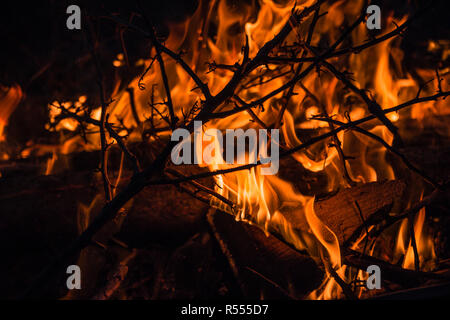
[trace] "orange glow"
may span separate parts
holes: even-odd
[[[246,170],[215,176],[216,192],[234,203],[233,208],[212,196],[211,205],[261,228],[267,233],[276,233],[299,250],[304,250],[348,282],[354,279],[364,280],[367,275],[361,271],[356,271],[342,264],[340,244],[336,235],[314,212],[314,196],[301,193],[292,183],[310,187],[307,180],[299,174],[287,181],[278,176],[265,176],[260,173],[260,166]],[[170,24],[170,34],[164,44],[174,52],[188,51],[182,57],[215,95],[233,78],[233,71],[218,68],[210,73],[206,65],[212,63],[232,66],[243,60],[242,48],[247,36],[251,59],[287,23],[294,5],[299,8],[311,5],[314,1],[282,1],[260,0],[257,7],[254,1],[238,2],[232,7],[225,1],[211,1],[210,8],[201,9],[208,4],[202,1],[197,11],[186,22]],[[292,148],[300,145],[312,137],[329,131],[329,123],[313,118],[321,114],[344,123],[371,115],[363,101],[330,73],[311,72],[294,86],[294,94],[286,105],[282,91],[252,110],[260,121],[255,121],[248,112],[240,112],[223,119],[210,120],[202,129],[260,129],[262,125],[273,127],[281,109],[286,106],[279,129],[282,137],[279,148]],[[401,63],[403,56],[398,39],[393,38],[347,58],[329,58],[342,70],[352,71],[351,77],[358,88],[367,88],[369,97],[374,98],[385,110],[415,97],[418,87],[409,72],[403,69]],[[357,184],[396,179],[396,172],[387,159],[387,151],[380,143],[357,132],[349,130],[337,134],[343,153],[347,155],[348,175]],[[333,139],[329,139],[291,154],[299,168],[312,174],[325,173],[327,181],[313,191],[316,195],[330,193],[350,186],[342,174],[340,155]],[[139,120],[144,121],[151,116],[150,100],[156,101],[155,108],[159,114],[168,115],[167,99],[160,71],[156,62],[141,80],[139,75],[125,87],[134,89],[135,105]],[[163,55],[176,116],[183,121],[195,105],[201,105],[204,99],[196,84],[181,66],[167,55]],[[236,89],[235,94],[245,101],[254,101],[269,94],[289,81],[293,75],[282,75],[290,70],[290,66],[278,67],[269,63],[256,68]],[[323,4],[320,12],[329,12],[318,21],[311,43],[316,47],[322,39],[332,43],[338,39],[343,21],[354,21],[361,11],[364,1],[341,1]],[[109,123],[133,129],[127,141],[140,141],[142,136],[131,107],[129,94],[117,84],[108,109]],[[47,163],[46,174],[51,174],[58,153],[98,149],[100,144],[98,128],[88,124],[87,144],[80,136],[64,139],[56,149],[44,149],[54,155]],[[398,113],[394,112],[386,115],[392,122],[399,123],[405,119],[423,119],[426,115],[450,114],[448,98],[446,102],[429,102]],[[424,268],[430,268],[435,257],[432,240],[425,232],[425,210],[421,209],[415,220],[414,227],[418,251]],[[408,235],[407,220],[400,224],[396,237],[396,256],[404,255],[403,268],[414,269],[414,254]],[[0,98],[0,142],[3,128],[22,95],[20,87],[14,87]],[[326,278],[320,288],[310,294],[309,299],[334,299],[343,297],[342,291],[328,270]],[[55,102],[49,105],[50,124],[61,114],[60,106],[81,116],[77,108],[89,101],[85,95],[74,102]],[[395,139],[387,128],[374,120],[362,127],[392,145]],[[311,19],[310,15],[290,33],[285,43],[289,45],[303,41]],[[73,119],[63,119],[54,128],[61,133],[79,130],[79,122]],[[354,45],[367,42],[367,29],[362,23],[350,36]],[[203,165],[211,170],[229,169],[235,166],[226,164],[220,153],[215,152],[213,164]],[[89,219],[91,207],[82,207],[80,229],[85,228],[85,221]],[[154,129],[167,128],[167,123],[159,116],[154,118]],[[215,112],[234,110],[233,101],[226,101]],[[393,18],[388,17],[383,34],[396,29]],[[112,63],[117,68],[124,65],[124,55],[120,53]],[[100,120],[101,108],[92,108],[91,119]],[[417,70],[426,79],[433,77],[433,70]],[[163,129],[158,136],[163,140],[170,136],[170,130]],[[307,228],[300,230],[296,224],[298,220],[306,221]],[[436,82],[423,90],[423,94],[431,93],[436,86]],[[138,61],[145,69],[151,64],[151,59]],[[205,143],[195,151],[202,155],[209,143]],[[352,247],[360,249],[364,241],[362,236]],[[276,48],[270,55],[277,56],[283,49]],[[121,181],[123,158],[117,182]],[[108,144],[118,142],[107,136]],[[400,24],[406,21],[406,17],[395,23]],[[211,36],[210,24],[216,32]],[[211,139],[210,144],[217,143],[217,139]],[[151,57],[156,54],[152,48]],[[435,44],[430,43],[430,51]]]
[[[5,138],[3,134],[4,128],[8,123],[8,120],[10,116],[20,102],[22,98],[23,94],[21,88],[17,85],[7,88],[9,87],[0,86],[0,142],[4,140]]]

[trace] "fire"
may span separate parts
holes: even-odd
[[[426,215],[425,208],[422,208],[415,217],[412,217],[413,221],[414,239],[418,254],[419,253],[420,270],[427,271],[432,270],[435,261],[434,244],[431,237],[427,236],[427,232],[423,229],[426,227],[425,222],[425,217]],[[404,219],[400,224],[395,251],[396,256],[402,259],[402,268],[414,270],[416,268],[415,261],[415,256],[412,235],[409,231],[408,224],[408,219]]]
[[[336,235],[314,212],[314,196],[301,194],[291,183],[276,176],[262,176],[260,166],[216,176],[216,192],[232,202],[234,207],[213,197],[210,204],[249,223],[258,225],[268,233],[275,233],[300,250],[305,250],[324,264],[327,275],[321,287],[310,295],[310,299],[330,299],[343,297],[343,293],[333,276],[334,272],[347,283],[355,278],[363,281],[367,275],[343,265],[341,247]],[[187,21],[170,25],[171,31],[165,45],[174,52],[183,52],[182,57],[209,87],[212,95],[216,94],[231,80],[236,62],[244,58],[242,48],[248,40],[249,54],[251,58],[288,23],[292,10],[310,6],[314,1],[280,1],[260,0],[258,5],[238,2],[231,7],[226,1],[201,2],[195,14]],[[311,72],[294,87],[293,94],[288,98],[281,92],[272,96],[251,112],[242,112],[220,119],[209,121],[202,129],[255,129],[279,127],[281,135],[280,150],[298,146],[308,139],[300,134],[326,133],[330,125],[316,117],[327,117],[343,122],[360,119],[369,115],[366,106],[334,76],[321,68],[320,73]],[[328,59],[342,70],[351,70],[357,88],[369,88],[371,96],[385,109],[393,107],[406,100],[414,98],[419,87],[409,73],[401,67],[402,54],[398,39],[392,38],[357,54],[351,54],[348,59],[337,57]],[[108,123],[131,128],[127,141],[138,141],[142,138],[141,130],[153,115],[152,129],[160,129],[159,138],[168,138],[171,133],[163,116],[168,114],[167,97],[159,69],[154,58],[138,62],[147,68],[153,65],[144,76],[135,78],[126,87],[133,89],[137,116],[133,114],[128,90],[115,90],[108,108]],[[386,148],[358,132],[340,131],[336,136],[347,159],[348,173],[353,183],[361,183],[395,179],[397,175],[386,157]],[[350,182],[342,176],[342,163],[337,146],[327,139],[307,149],[295,152],[292,156],[299,166],[313,173],[324,172],[327,176],[327,183],[317,190],[313,194],[326,194],[349,186]],[[192,119],[204,99],[196,84],[178,62],[163,54],[176,117],[180,119]],[[269,94],[290,80],[292,68],[299,64],[280,66],[268,63],[256,68],[236,90],[236,94],[242,101],[254,101]],[[344,21],[354,21],[361,11],[364,1],[336,1],[332,4],[324,3],[320,12],[329,12],[319,19],[311,41],[312,46],[337,41]],[[87,124],[86,140],[78,136],[67,138],[56,148],[50,149],[53,155],[48,161],[46,173],[50,175],[59,153],[98,149],[100,138],[95,126]],[[432,241],[425,233],[425,209],[421,209],[414,222],[414,231],[422,268],[427,269],[434,257]],[[403,118],[422,119],[428,113],[449,113],[448,103],[440,101],[414,107],[407,111],[387,114],[391,122],[400,122]],[[7,91],[1,88],[0,99],[0,141],[9,116],[23,96],[20,87],[14,87]],[[398,231],[396,254],[404,256],[403,268],[414,269],[414,252],[408,234],[407,220],[403,220]],[[84,115],[81,109],[87,102],[87,96],[80,96],[77,101],[55,102],[49,104],[50,127],[61,114],[61,107],[80,117]],[[312,19],[311,14],[299,26],[295,26],[285,42],[295,52],[294,43],[303,43]],[[395,138],[386,127],[371,122],[363,128],[392,145]],[[65,118],[54,125],[54,130],[75,132],[79,127],[79,121],[73,118]],[[367,38],[367,29],[362,23],[351,35],[353,45],[363,44]],[[227,165],[220,154],[216,152],[213,163],[208,166],[210,170],[229,169],[235,165]],[[383,34],[396,29],[393,17],[385,20]],[[305,219],[308,228],[299,231],[293,222],[292,213],[296,219]],[[124,65],[124,54],[119,53],[111,64],[117,69]],[[228,101],[215,112],[232,111],[236,101]],[[101,115],[101,107],[92,110],[91,118],[98,121]],[[286,54],[281,47],[271,52],[273,56]],[[361,248],[364,236],[353,244],[354,249]],[[283,108],[285,109],[280,123],[275,122]],[[431,70],[418,70],[420,74],[431,75]],[[108,143],[118,143],[112,137],[108,136]],[[423,93],[432,92],[431,85]],[[209,146],[205,143],[199,153]],[[152,48],[151,57],[157,53]],[[302,176],[294,177],[302,182]],[[395,23],[404,23],[406,18]]]
[[[14,111],[20,102],[23,95],[22,90],[19,85],[15,85],[11,87],[0,86],[0,142],[5,140],[3,133],[4,129],[7,124],[8,124],[8,120],[10,116]]]

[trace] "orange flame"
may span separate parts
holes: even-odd
[[[0,141],[3,141],[5,138],[3,134],[4,128],[8,123],[8,120],[10,116],[20,102],[22,98],[23,94],[21,89],[19,85],[15,85],[9,88],[0,85]]]
[[[236,2],[233,7],[224,1],[201,2],[196,13],[187,21],[171,25],[171,31],[165,45],[176,53],[188,48],[183,58],[210,88],[213,95],[217,93],[229,82],[233,75],[229,70],[217,68],[213,73],[206,70],[205,62],[232,66],[243,59],[241,49],[248,37],[250,56],[255,56],[260,48],[274,37],[287,21],[295,3],[298,8],[310,5],[315,1],[280,1],[260,0],[259,5]],[[336,236],[314,213],[314,197],[302,194],[290,183],[277,176],[265,176],[260,174],[260,166],[246,171],[240,171],[216,176],[216,192],[233,202],[234,208],[212,197],[211,204],[243,220],[256,224],[268,232],[276,232],[300,250],[306,250],[334,270],[343,280],[349,280],[350,269],[342,265],[340,245]],[[369,114],[365,105],[331,74],[311,72],[297,85],[283,115],[281,127],[283,147],[290,148],[300,145],[306,140],[302,135],[329,130],[328,123],[312,118],[316,115],[325,113],[340,121],[361,119]],[[393,107],[403,101],[414,97],[418,88],[411,76],[401,68],[402,53],[397,40],[390,39],[341,61],[338,57],[331,59],[343,69],[351,70],[357,87],[370,89],[370,95],[385,108]],[[355,159],[346,159],[351,179],[358,183],[395,179],[395,171],[386,159],[386,150],[378,143],[358,133],[341,131],[337,136],[344,154]],[[315,190],[315,194],[324,194],[349,185],[343,177],[338,150],[328,140],[291,155],[301,167],[313,173],[325,172],[329,182]],[[176,116],[181,120],[203,101],[195,83],[178,63],[163,54]],[[361,11],[364,1],[342,1],[323,4],[321,12],[329,12],[318,21],[312,40],[312,45],[318,45],[321,40],[334,41],[340,36],[340,27],[346,21],[353,21]],[[149,118],[153,111],[147,103],[154,100],[158,114],[167,114],[166,96],[159,69],[153,66],[142,80],[138,77],[127,86],[134,90],[136,111],[141,121]],[[243,101],[251,101],[269,94],[290,80],[290,66],[277,68],[271,65],[258,67],[236,90]],[[272,126],[284,103],[282,92],[265,101],[264,108],[256,108],[252,111],[260,121],[255,121],[252,115],[242,112],[223,119],[210,121],[204,128],[221,130],[259,128],[263,125]],[[128,128],[137,128],[136,120],[133,116],[128,92],[117,90],[113,95],[113,101],[108,110],[110,123],[121,123]],[[392,113],[388,115],[392,122],[400,121],[403,117],[422,118],[426,109],[434,113],[449,112],[448,104],[431,102],[401,113]],[[338,298],[343,294],[329,273],[321,288],[308,297],[316,299]],[[423,234],[425,211],[420,211],[414,227],[418,249],[422,255],[431,250],[430,239]],[[81,137],[66,141],[62,149],[67,153],[79,148],[99,148],[99,135],[88,133],[89,147],[80,142]],[[411,268],[411,246],[405,246],[406,226],[402,224],[399,231],[397,250],[405,255],[404,268]],[[286,44],[303,41],[302,35],[307,34],[310,16],[287,37]],[[371,123],[366,129],[392,145],[394,136],[384,127]],[[362,44],[367,40],[366,26],[362,23],[351,35],[353,44]],[[212,164],[208,165],[210,170],[230,168],[217,151]],[[74,131],[79,123],[66,118],[55,129]],[[308,226],[307,230],[298,230],[293,222],[296,218],[305,220]],[[154,127],[162,129],[168,126],[161,117],[154,117]],[[385,22],[385,34],[395,29],[390,16]],[[50,105],[50,118],[55,119],[60,110]],[[113,63],[117,68],[122,65],[123,56],[119,54]],[[140,140],[140,134],[135,130],[129,137],[130,141]],[[231,102],[220,106],[218,111],[230,110],[233,106]],[[96,108],[92,115],[94,119],[100,119],[100,108]],[[65,102],[65,108],[76,111],[74,104]],[[165,129],[159,137],[169,137],[170,131]],[[357,271],[357,279],[364,279],[364,272]],[[0,137],[4,115],[0,113]],[[203,153],[208,143],[195,152]],[[148,67],[152,60],[140,61]],[[218,139],[210,139],[209,144],[215,144]],[[84,98],[77,103],[86,103]],[[429,73],[429,69],[418,72]]]

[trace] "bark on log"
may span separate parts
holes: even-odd
[[[392,180],[394,181],[377,182],[369,183],[359,186],[342,190],[330,198],[325,200],[315,202],[314,207],[315,213],[325,225],[327,225],[336,235],[341,245],[354,238],[353,234],[357,234],[364,229],[364,222],[367,224],[384,216],[390,211],[395,201],[401,198],[405,188],[405,184],[401,181]],[[299,208],[294,206],[286,205],[279,210],[283,215],[292,225],[296,229],[305,231],[309,229],[308,224],[303,214],[299,213]],[[355,205],[355,200],[359,205]]]
[[[49,176],[32,177],[26,176],[16,177],[12,176],[0,179],[0,247],[5,257],[0,271],[8,275],[2,283],[3,292],[9,296],[19,293],[25,288],[34,276],[33,270],[37,271],[46,265],[53,255],[58,253],[78,235],[77,224],[77,214],[79,203],[89,205],[100,190],[96,175],[90,172],[78,172]],[[127,209],[128,214],[117,237],[132,247],[144,247],[148,244],[154,242],[177,245],[186,241],[189,237],[205,228],[204,215],[208,209],[205,204],[192,198],[188,194],[180,193],[174,186],[162,187],[148,187],[136,197]],[[365,218],[371,217],[381,209],[391,205],[395,198],[400,196],[403,186],[398,180],[382,183],[375,183],[342,191],[331,198],[316,203],[316,213],[338,236],[342,240],[348,238],[354,230],[361,226],[361,219],[352,202],[357,199]],[[295,208],[287,208],[292,210],[290,220],[298,227],[305,227],[304,222],[295,215]],[[261,276],[247,270],[250,276],[261,280]],[[266,281],[267,287],[273,289],[273,285]],[[282,280],[275,280],[283,285],[288,285]],[[274,249],[269,247],[267,255]],[[281,262],[286,257],[280,256]],[[29,269],[31,263],[35,268]],[[178,201],[167,201],[174,199]]]
[[[227,258],[244,294],[248,297],[257,299],[261,297],[268,298],[277,298],[285,296],[293,298],[300,298],[314,289],[320,284],[324,274],[318,267],[313,259],[296,251],[272,235],[266,236],[261,229],[244,222],[236,221],[230,214],[211,209],[207,216],[215,236],[220,245],[223,252]]]

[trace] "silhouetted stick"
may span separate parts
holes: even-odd
[[[358,132],[380,143],[388,150],[392,153],[399,157],[406,166],[411,170],[416,173],[423,178],[426,182],[430,183],[433,187],[438,188],[441,186],[424,172],[420,169],[413,165],[407,158],[404,154],[399,151],[394,147],[390,145],[382,138],[377,135],[370,132],[355,125],[351,121],[346,124],[351,124],[350,129]],[[340,121],[327,118],[313,118],[316,120],[324,121],[330,123],[334,123],[338,125],[343,125],[344,123]]]
[[[274,90],[265,96],[251,102],[244,102],[242,107],[236,108],[232,110],[221,112],[213,113],[209,115],[208,119],[213,119],[224,118],[249,109],[261,105],[271,98],[295,85],[295,84],[306,76],[322,61],[342,43],[345,39],[364,19],[364,14],[361,14],[359,18],[348,28],[340,36],[329,49],[319,56],[317,56],[311,64],[307,68],[280,87]],[[244,74],[248,73],[258,66],[265,63],[261,56],[264,48],[265,49],[266,57],[270,51],[265,47],[270,43],[268,43],[262,47],[256,57],[250,61],[245,69]],[[293,25],[288,22],[286,26],[282,30],[272,41],[276,39],[280,42],[280,35],[286,28],[291,30]]]
[[[325,66],[329,70],[341,81],[350,89],[355,93],[361,97],[367,106],[370,113],[371,113],[375,116],[393,133],[396,140],[400,142],[401,140],[400,136],[399,136],[397,127],[388,119],[382,111],[384,111],[379,104],[374,100],[368,97],[365,90],[357,88],[343,73],[338,71],[334,66],[324,60],[321,64]]]
[[[125,90],[128,92],[130,100],[130,105],[132,112],[132,114],[136,122],[136,124],[139,128],[141,125],[141,123],[138,115],[136,106],[135,102],[134,89],[129,87]]]
[[[327,59],[344,55],[349,54],[358,54],[367,48],[372,47],[387,40],[400,34],[405,31],[408,26],[416,19],[424,14],[434,5],[431,1],[428,6],[422,8],[412,15],[402,24],[392,31],[381,36],[370,39],[365,43],[360,45],[350,47],[337,50],[328,54],[326,58]],[[298,59],[291,57],[270,57],[267,63],[274,63],[278,64],[283,63],[308,62],[313,62],[317,58],[313,57],[298,58]]]
[[[293,84],[285,95],[283,100],[283,104],[280,111],[277,119],[275,123],[274,128],[279,128],[283,117],[284,113],[288,106],[290,98],[293,97],[295,84]],[[313,19],[309,27],[306,42],[308,46],[311,42],[314,30],[318,20],[320,17],[319,13],[320,11],[320,4],[314,12]],[[303,67],[303,62],[300,62],[297,66],[294,77],[298,77]],[[301,58],[305,57],[307,51],[304,48]]]
[[[348,300],[358,300],[358,299],[352,290],[350,285],[345,282],[337,273],[332,266],[329,266],[328,269],[329,272],[332,277],[338,284],[341,288],[344,294]]]
[[[192,185],[199,190],[204,192],[214,197],[223,202],[229,206],[232,211],[236,206],[233,202],[209,188],[195,181],[187,181],[188,183]],[[167,172],[178,177],[185,177],[182,173],[177,171],[177,170],[170,168],[166,170]]]
[[[345,249],[343,253],[343,260],[344,264],[366,271],[367,267],[371,265],[378,265],[382,271],[384,278],[395,283],[398,283],[406,287],[411,287],[416,286],[425,281],[431,279],[442,280],[447,279],[445,276],[430,272],[419,272],[412,270],[402,268],[396,265],[391,264],[383,260],[354,251],[355,250]]]
[[[92,39],[91,48],[92,58],[94,62],[98,77],[97,81],[99,88],[99,92],[101,105],[100,126],[99,124],[100,132],[101,151],[100,170],[102,176],[106,201],[110,201],[112,199],[112,195],[111,184],[109,180],[107,168],[107,152],[108,146],[106,138],[105,123],[107,115],[107,111],[108,103],[106,103],[104,87],[103,82],[103,74],[101,69],[96,51],[96,40]],[[92,37],[95,37],[94,32],[90,23]]]
[[[411,244],[413,249],[414,257],[414,263],[415,269],[416,271],[420,271],[420,263],[418,251],[415,234],[414,225],[414,215],[409,215],[408,218],[408,225],[410,237]]]
[[[279,157],[282,158],[289,156],[299,151],[307,148],[315,144],[333,136],[343,130],[346,130],[370,121],[376,119],[375,115],[370,115],[361,119],[353,121],[350,123],[344,123],[339,127],[324,134],[314,137],[303,143],[297,146],[282,152],[281,152]],[[166,179],[148,181],[148,185],[169,184],[174,184],[190,180],[200,179],[228,173],[251,169],[262,164],[259,160],[256,163],[239,166],[231,168],[212,171],[189,176],[188,177],[170,180]],[[427,97],[413,99],[394,107],[383,110],[381,111],[385,114],[398,111],[412,105],[429,101],[435,100],[442,97],[446,97],[450,95],[450,90]]]
[[[333,145],[336,149],[342,165],[343,172],[343,176],[350,186],[355,186],[356,182],[352,180],[348,171],[347,164],[347,158],[344,153],[341,146],[341,142],[335,133],[332,138],[335,145]],[[306,94],[310,96],[320,107],[321,111],[326,118],[329,118],[326,108],[319,99],[300,82],[299,84]],[[330,130],[333,131],[335,128],[332,122],[328,122]]]
[[[107,130],[111,137],[115,139],[119,146],[122,150],[127,158],[130,162],[132,164],[133,170],[136,174],[140,170],[138,161],[136,157],[130,152],[125,143],[122,136],[117,133],[112,126],[112,124],[107,121],[104,124]],[[62,114],[55,118],[55,124],[67,118],[74,119],[81,123],[88,123],[96,126],[100,126],[100,121],[94,119],[88,116],[81,116],[75,113],[68,110],[62,106],[53,106],[62,110]]]
[[[171,93],[171,91],[167,75],[165,68],[165,65],[161,55],[161,50],[160,46],[155,42],[157,42],[155,32],[154,34],[154,30],[151,34],[152,43],[154,46],[157,53],[157,55],[156,55],[160,68],[166,94],[167,101],[167,105],[169,110],[170,120],[170,125],[172,129],[173,130],[174,130],[179,119],[175,116],[173,103]]]
[[[381,227],[377,230],[373,230],[369,233],[371,237],[376,237],[380,234],[387,228],[397,222],[410,216],[416,214],[420,210],[425,207],[433,203],[438,201],[444,197],[446,197],[445,192],[439,189],[435,189],[430,195],[426,196],[420,201],[415,204],[401,214],[394,216],[390,216]],[[443,189],[445,190],[447,187],[444,185]]]

